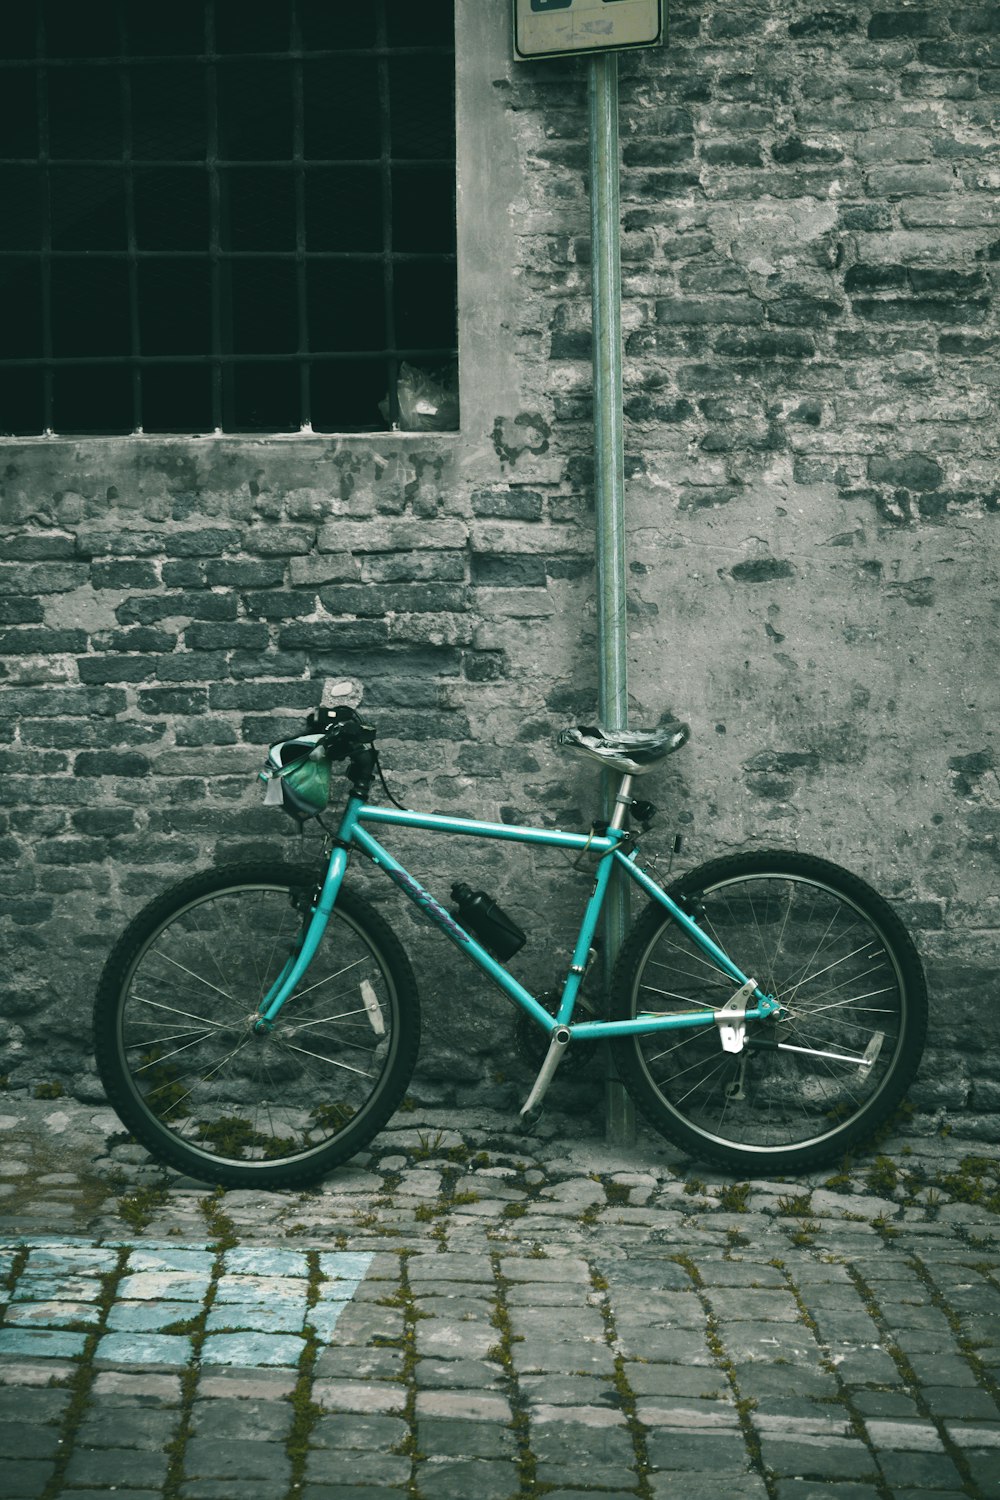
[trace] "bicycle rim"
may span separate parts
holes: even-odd
[[[213,890],[184,901],[142,942],[121,983],[117,1006],[117,1055],[125,1083],[129,1120],[146,1143],[196,1175],[220,1181],[222,1168],[237,1164],[242,1179],[278,1182],[283,1167],[302,1179],[309,1163],[322,1156],[330,1163],[351,1153],[347,1141],[389,1092],[400,1031],[399,994],[388,962],[376,942],[344,907],[336,909],[309,970],[269,1031],[256,1030],[260,1005],[296,948],[304,919],[302,893],[280,882],[253,881]]]
[[[738,1154],[770,1156],[787,1164],[818,1162],[868,1135],[896,1104],[919,1061],[923,1032],[923,988],[916,955],[892,913],[863,883],[819,861],[802,859],[798,868],[762,865],[751,856],[746,862],[758,865],[698,883],[683,882],[690,907],[703,930],[788,1011],[785,1020],[747,1024],[747,1045],[739,1052],[724,1051],[717,1025],[637,1037],[632,1055],[664,1131],[728,1163]],[[673,923],[658,923],[633,971],[628,1012],[663,1014],[719,1009],[733,994],[734,984]]]

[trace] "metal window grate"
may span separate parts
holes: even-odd
[[[173,0],[165,9],[130,0],[23,0],[6,16],[0,90],[0,434],[255,431],[364,431],[397,425],[399,365],[451,372],[457,359],[453,0],[371,0],[349,7],[318,0],[281,0],[250,7],[242,0]]]

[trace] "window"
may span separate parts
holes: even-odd
[[[161,7],[144,0],[22,0],[5,11],[0,88],[0,434],[255,431],[365,431],[396,425],[399,369],[404,362],[442,377],[456,359],[454,36],[452,0],[360,0],[350,5],[323,0],[173,0]]]

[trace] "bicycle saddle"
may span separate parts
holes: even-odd
[[[604,767],[632,775],[642,774],[687,742],[690,733],[689,726],[681,721],[667,721],[651,732],[616,730],[607,730],[599,726],[567,728],[559,733],[557,743],[596,760]]]

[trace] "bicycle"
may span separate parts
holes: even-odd
[[[898,915],[868,884],[821,858],[775,851],[731,854],[692,870],[667,885],[641,864],[633,818],[645,829],[657,809],[632,795],[633,780],[687,742],[689,726],[672,720],[648,735],[581,728],[563,731],[558,741],[617,774],[611,819],[580,833],[426,813],[371,802],[375,774],[388,792],[375,747],[376,730],[350,707],[312,714],[303,735],[272,746],[263,772],[268,794],[300,818],[321,814],[329,799],[331,766],[344,762],[349,787],[337,832],[328,831],[323,869],[269,862],[238,864],[192,875],[153,900],[128,926],[104,965],[94,1010],[95,1054],[107,1097],[130,1132],[158,1158],[183,1173],[225,1186],[302,1187],[325,1174],[365,1146],[400,1106],[416,1063],[420,1025],[416,982],[405,950],[383,917],[343,881],[351,856],[366,857],[539,1028],[548,1045],[521,1115],[530,1125],[566,1049],[607,1041],[626,1089],[646,1119],[675,1145],[722,1168],[753,1174],[809,1170],[865,1143],[898,1105],[918,1068],[927,1028],[927,996],[920,958]],[[593,862],[593,885],[556,1003],[532,993],[505,967],[525,936],[485,894],[456,885],[449,911],[377,841],[371,830],[392,827],[567,850]],[[616,872],[650,898],[616,959],[607,1016],[578,1020],[575,1011],[611,880]]]

